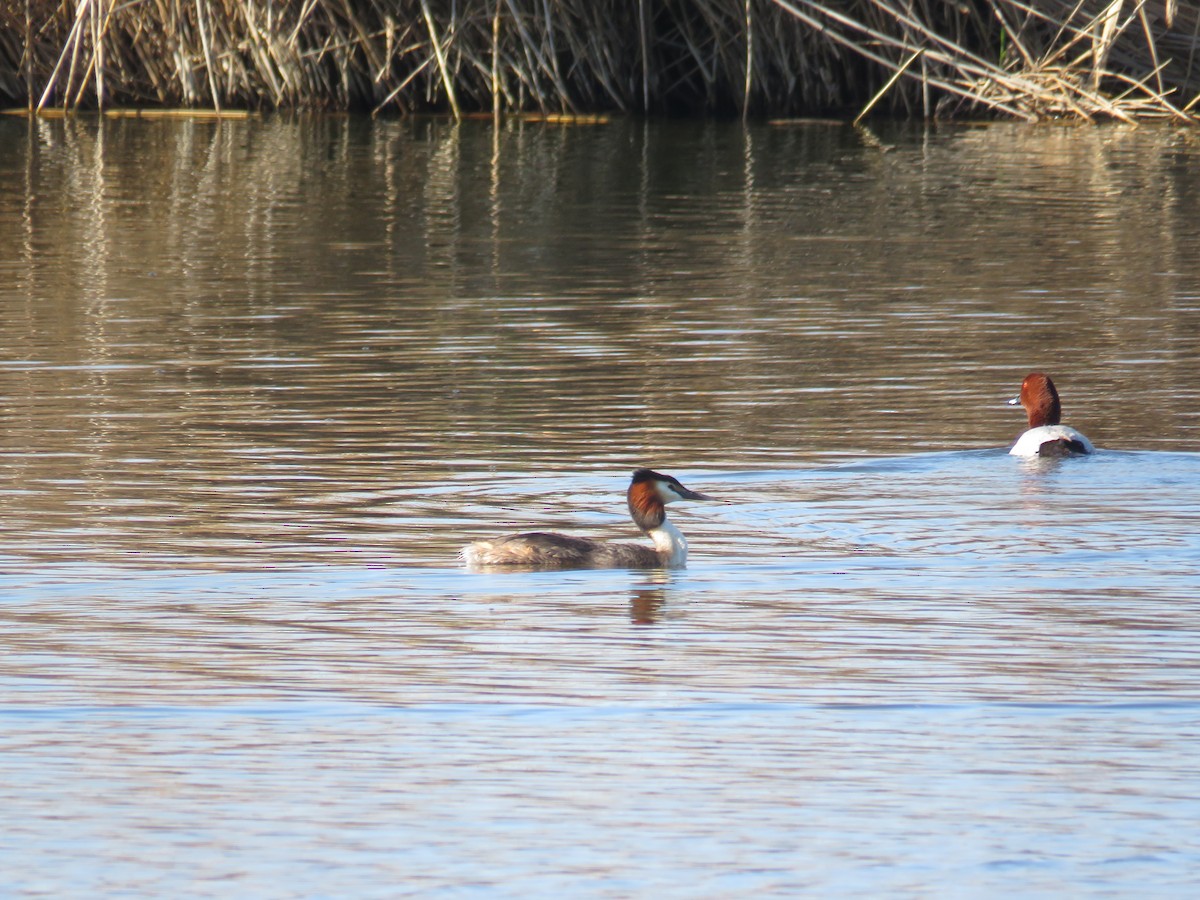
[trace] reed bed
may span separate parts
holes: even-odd
[[[604,112],[795,115],[859,110],[868,101],[893,114],[957,117],[985,114],[1026,119],[1167,119],[1192,122],[1200,90],[1200,14],[1175,0],[809,0],[3,0],[0,4],[0,97],[33,110],[142,106],[229,109],[333,108],[377,111],[521,114],[566,117]]]

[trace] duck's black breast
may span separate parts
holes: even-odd
[[[1042,457],[1066,457],[1089,454],[1090,450],[1083,442],[1077,439],[1064,437],[1044,442],[1038,447],[1038,455]]]

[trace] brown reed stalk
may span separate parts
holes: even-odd
[[[1032,120],[1063,116],[1085,120],[1159,117],[1191,122],[1200,90],[1200,7],[1166,0],[1152,7],[1144,0],[807,0],[25,0],[0,4],[0,97],[32,107],[104,108],[114,104],[263,108],[330,107],[406,112],[423,110],[563,113],[597,110],[792,114],[858,109],[891,77],[897,78],[879,104],[893,113],[993,114]],[[920,64],[896,74],[918,50]]]
[[[428,4],[427,0],[420,0],[422,12],[429,32],[430,40],[451,109],[456,121],[461,120],[461,114],[456,97],[453,80],[450,75],[446,59],[434,20]]]

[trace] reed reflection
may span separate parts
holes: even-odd
[[[0,476],[0,507],[33,546],[89,522],[85,537],[123,551],[146,547],[291,553],[355,536],[443,561],[479,521],[437,499],[469,485],[471,506],[491,507],[513,473],[609,471],[660,458],[688,468],[790,467],[930,451],[1000,448],[1014,431],[1008,410],[980,399],[1010,394],[1013,376],[1039,366],[1071,373],[1071,408],[1104,409],[1105,396],[1138,397],[1117,416],[1083,423],[1099,446],[1153,450],[1196,447],[1200,401],[1200,324],[1187,288],[1199,276],[1198,167],[1181,165],[1195,150],[1170,132],[1146,129],[1063,135],[998,128],[888,133],[895,150],[883,157],[847,129],[825,126],[781,129],[643,122],[588,128],[324,119],[256,122],[80,121],[0,121],[0,231],[21,236],[1,260],[0,336],[17,354],[0,365],[8,408],[0,449],[12,463]],[[1169,188],[1160,204],[1129,203],[1149,181]],[[440,519],[460,531],[448,536],[428,526]],[[1132,231],[1144,238],[1138,254],[1125,246]],[[384,496],[398,513],[388,520],[377,507]]]

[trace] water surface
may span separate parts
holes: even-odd
[[[1200,143],[1175,129],[981,127],[861,132],[841,127],[619,122],[599,127],[281,118],[244,122],[0,121],[0,642],[0,852],[9,894],[645,896],[864,895],[1182,896],[1195,890],[1200,864],[1200,651],[1200,443]],[[726,502],[671,507],[692,548],[686,571],[473,573],[456,561],[466,540],[531,527],[634,540],[622,499],[631,469],[648,464]],[[1023,422],[1005,402],[1034,367],[1055,376],[1068,420],[1102,448],[1089,459],[1024,462],[1004,453]]]

